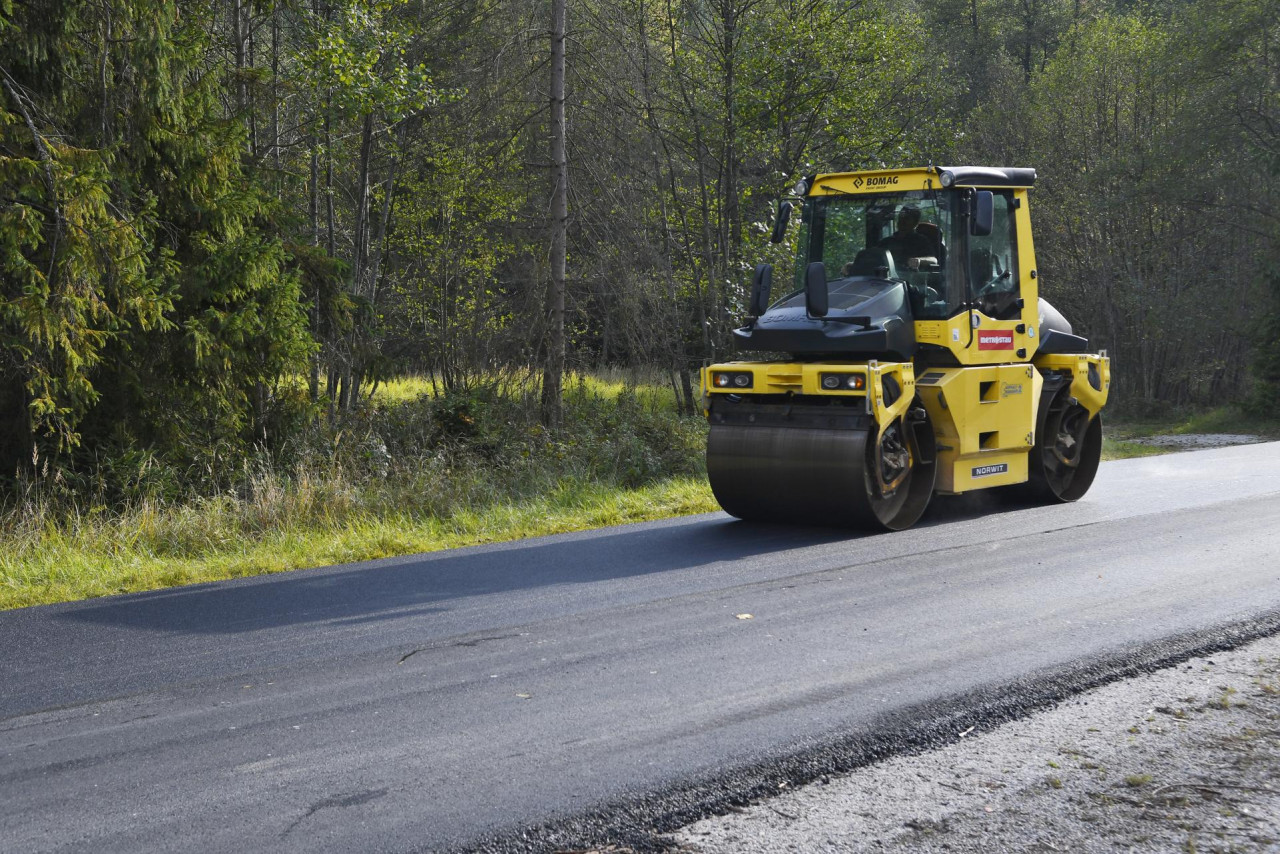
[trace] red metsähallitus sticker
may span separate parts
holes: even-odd
[[[1014,333],[1010,330],[978,330],[978,350],[1014,350]]]

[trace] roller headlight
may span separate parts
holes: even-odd
[[[949,188],[953,185],[955,178],[954,174],[948,170],[943,170],[940,175],[940,182],[943,188]]]
[[[820,378],[820,385],[824,390],[833,391],[860,391],[865,389],[866,379],[864,375],[859,373],[821,373]]]
[[[750,372],[714,372],[712,378],[712,384],[718,388],[729,388],[744,389],[751,388],[753,384],[753,374]]]

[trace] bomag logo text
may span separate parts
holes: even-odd
[[[898,185],[898,176],[874,176],[866,178],[866,185],[869,187],[876,187],[894,185]]]

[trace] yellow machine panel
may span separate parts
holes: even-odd
[[[945,493],[958,493],[980,488],[1018,483],[1027,480],[1027,454],[1035,444],[1035,427],[1043,379],[1039,372],[1028,364],[964,368],[930,369],[917,379],[917,392],[931,419],[937,440],[937,471],[936,490]]]
[[[848,173],[819,174],[815,177],[811,191],[814,196],[841,194],[845,195],[881,193],[887,191],[914,191],[940,188],[937,172],[928,168],[908,168]]]
[[[914,392],[915,380],[913,363],[849,363],[832,361],[804,363],[784,362],[732,362],[710,365],[702,370],[703,408],[705,413],[708,394],[740,394],[749,393],[823,395],[866,398],[870,395],[866,411],[882,419],[888,416],[893,403],[903,395],[910,399]],[[886,378],[897,391],[886,397]]]
[[[916,337],[919,342],[945,347],[950,350],[961,365],[999,364],[1014,361],[1026,361],[1027,353],[1035,350],[1035,328],[1020,319],[996,320],[975,310],[944,320],[915,320]]]
[[[1096,415],[1105,404],[1109,396],[1110,374],[1110,359],[1104,354],[1042,354],[1035,357],[1034,365],[1042,371],[1068,373],[1072,376],[1071,394],[1092,415]]]

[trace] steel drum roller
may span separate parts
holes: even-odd
[[[920,513],[912,510],[913,502],[923,489],[926,498],[933,485],[932,466],[928,467],[927,476],[914,467],[907,480],[889,495],[882,495],[871,467],[877,458],[876,437],[865,429],[830,429],[712,424],[708,437],[707,464],[710,485],[720,505],[733,516],[752,521],[787,521],[813,524],[896,529],[913,523]]]

